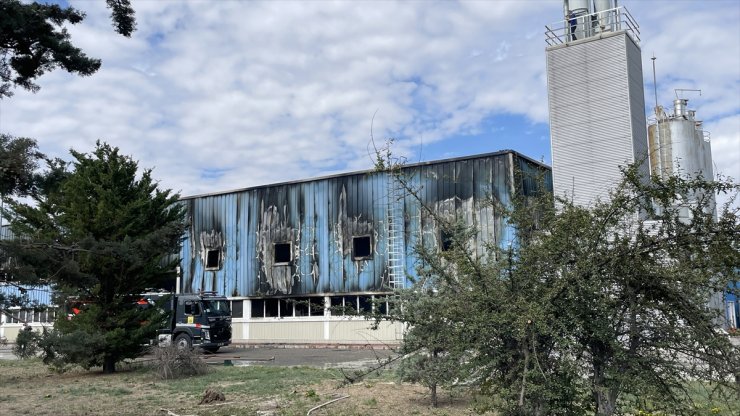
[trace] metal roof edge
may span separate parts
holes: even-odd
[[[271,187],[290,185],[317,181],[348,176],[369,174],[380,172],[373,169],[354,171],[333,174],[303,179],[281,182],[258,185],[254,186],[194,195],[182,196],[179,200],[187,200],[212,196],[217,196]],[[539,165],[544,168],[551,169],[551,167],[543,163],[514,150],[508,149],[498,151],[466,156],[412,163],[403,166],[403,169],[467,160],[483,158],[508,154],[513,154],[532,163]]]

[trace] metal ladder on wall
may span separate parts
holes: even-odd
[[[404,203],[405,190],[396,173],[389,171],[387,174],[387,188],[388,192],[387,215],[388,234],[387,243],[387,259],[388,281],[391,289],[403,289],[405,286],[405,251],[404,236],[405,232]]]

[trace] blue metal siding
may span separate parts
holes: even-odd
[[[188,198],[184,200],[190,214],[191,223],[182,247],[182,291],[214,290],[229,296],[292,296],[333,293],[383,292],[388,290],[386,265],[387,239],[388,173],[369,171],[299,182],[258,187],[225,193]],[[506,244],[514,236],[497,209],[488,202],[491,197],[505,205],[510,204],[515,179],[517,188],[528,190],[533,186],[529,178],[533,172],[550,171],[547,167],[512,152],[499,153],[407,166],[401,172],[423,203],[439,214],[461,217],[480,230],[473,242],[481,256],[486,243]],[[406,270],[411,275],[416,274],[415,244],[437,247],[440,228],[414,197],[408,193],[404,199]],[[359,260],[353,258],[353,237],[371,235],[373,257]],[[274,243],[292,243],[292,262],[274,265]],[[204,269],[205,251],[219,245],[222,252],[221,266],[215,270]],[[515,177],[513,169],[521,169],[529,174]]]

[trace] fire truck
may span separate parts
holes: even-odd
[[[152,293],[144,294],[144,299],[152,305],[159,304],[167,314],[167,326],[158,330],[156,343],[161,346],[175,345],[181,348],[199,347],[208,352],[215,353],[220,347],[229,345],[231,341],[231,314],[228,299],[213,292],[202,292],[197,294],[172,294]]]

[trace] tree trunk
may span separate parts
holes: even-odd
[[[437,383],[431,383],[430,385],[430,389],[432,405],[434,408],[438,407],[437,388]]]
[[[524,360],[524,368],[523,370],[521,386],[518,403],[519,407],[524,407],[524,400],[526,388],[526,380],[529,362],[529,351],[525,344],[525,346],[523,350],[525,359]]]
[[[596,404],[596,416],[611,416],[616,412],[617,408],[618,389],[614,387],[608,387],[601,366],[595,366],[594,368],[593,391]]]
[[[113,358],[115,357],[105,356],[103,366],[103,373],[108,374],[114,373],[115,372],[115,368],[116,360]]]
[[[614,389],[599,388],[596,392],[597,409],[596,414],[599,416],[610,416],[614,414],[616,410],[616,394],[614,394]]]

